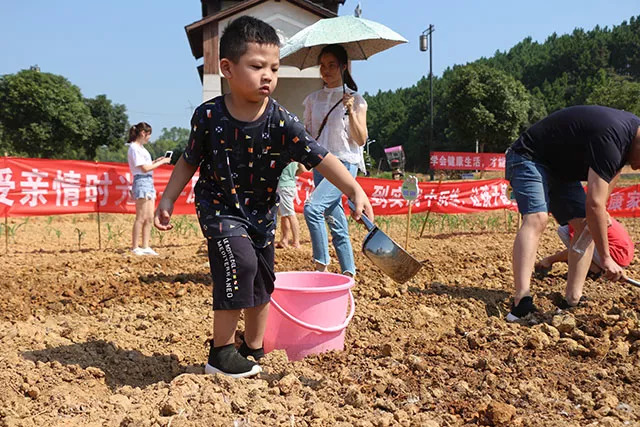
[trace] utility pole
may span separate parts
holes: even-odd
[[[435,30],[434,25],[430,24],[428,28],[421,34],[419,39],[421,52],[429,50],[429,73],[430,95],[430,124],[429,139],[427,147],[427,156],[429,164],[429,169],[431,169],[430,164],[430,154],[433,141],[433,129],[434,127],[433,122],[434,118],[433,95],[433,84],[432,61],[433,44],[432,43],[432,34]]]

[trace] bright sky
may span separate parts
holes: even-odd
[[[155,137],[163,127],[188,127],[191,112],[201,101],[201,85],[196,69],[197,63],[190,52],[184,26],[201,19],[200,0],[112,0],[101,2],[82,0],[29,0],[25,1],[5,1],[0,14],[0,74],[11,74],[37,64],[43,71],[63,75],[80,88],[85,98],[103,94],[114,102],[126,105],[130,122],[146,121],[153,125]],[[364,18],[383,23],[403,35],[410,42],[377,55],[369,60],[354,63],[353,74],[361,92],[377,93],[378,89],[386,90],[411,86],[429,71],[429,53],[419,51],[418,37],[431,23],[436,27],[433,36],[433,72],[438,76],[448,67],[490,56],[497,50],[506,50],[528,36],[542,43],[551,33],[565,34],[577,27],[591,29],[596,25],[611,27],[640,13],[638,0],[539,0],[535,3],[509,0],[457,0],[445,1],[417,0],[360,0]],[[352,14],[359,0],[347,0],[339,14]]]

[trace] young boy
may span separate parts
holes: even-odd
[[[365,193],[338,159],[319,146],[307,133],[299,120],[270,97],[276,86],[279,63],[279,38],[271,26],[255,18],[244,16],[232,22],[225,30],[220,41],[220,68],[230,87],[230,93],[205,102],[196,109],[192,118],[190,138],[184,154],[176,165],[155,214],[155,226],[161,230],[171,229],[170,218],[176,198],[199,167],[200,175],[195,187],[196,209],[203,234],[208,239],[208,252],[213,280],[214,338],[204,373],[221,373],[236,378],[252,376],[262,371],[260,366],[246,357],[257,359],[263,356],[262,345],[270,299],[274,284],[274,245],[277,196],[275,190],[280,173],[291,160],[297,161],[309,168],[315,167],[355,203],[354,219],[358,220],[363,212],[372,220],[373,212]],[[244,341],[238,351],[234,346],[235,330],[243,308],[245,322]]]
[[[301,163],[293,162],[283,169],[279,179],[277,190],[280,200],[278,211],[282,228],[280,241],[276,244],[276,248],[285,248],[291,246],[296,249],[300,247],[299,236],[299,223],[296,216],[294,205],[297,190],[296,181],[296,177],[307,170]]]

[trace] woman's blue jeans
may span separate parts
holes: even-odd
[[[354,275],[356,271],[352,247],[349,234],[348,223],[342,204],[342,192],[314,169],[313,173],[315,188],[305,203],[304,210],[304,215],[310,234],[314,261],[323,265],[329,265],[330,261],[327,232],[325,222],[329,225],[333,243],[343,275],[348,272]],[[358,165],[342,162],[354,178],[357,173]]]

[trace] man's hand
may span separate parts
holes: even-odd
[[[162,231],[167,231],[173,228],[173,226],[170,221],[174,206],[172,203],[162,198],[155,212],[154,219],[154,224],[156,228]]]

